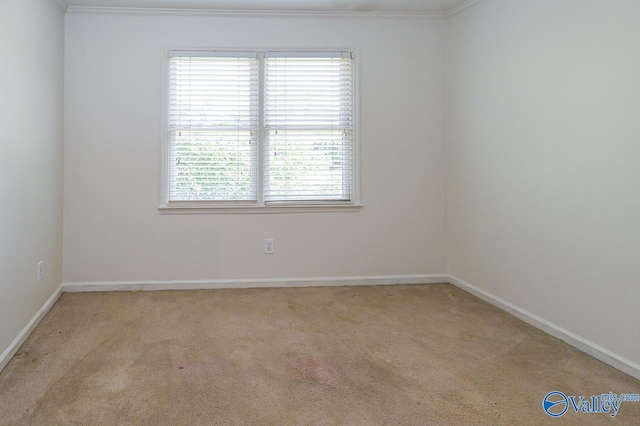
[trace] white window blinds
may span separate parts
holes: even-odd
[[[264,118],[264,203],[351,201],[353,182],[353,67],[350,52],[268,52],[265,59]]]
[[[170,56],[169,85],[169,104],[168,201],[246,201],[257,200],[259,111],[259,86],[257,54],[226,52],[203,52],[199,51],[181,52],[173,51]]]
[[[179,206],[196,206],[208,203],[265,205],[270,204],[321,204],[352,203],[354,198],[354,82],[353,60],[350,52],[228,52],[195,50],[191,51],[171,51],[169,57],[167,180],[166,202]]]

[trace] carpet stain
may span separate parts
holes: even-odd
[[[290,360],[282,365],[284,379],[309,382],[313,384],[318,384],[336,386],[344,384],[344,371],[339,363],[329,359],[313,357],[297,358]]]

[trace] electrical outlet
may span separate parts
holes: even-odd
[[[40,282],[42,281],[43,277],[44,270],[43,267],[43,261],[40,261],[37,266],[37,281]]]
[[[273,254],[274,252],[274,240],[272,239],[265,239],[265,243],[264,252],[266,254]]]

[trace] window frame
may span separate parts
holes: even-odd
[[[222,48],[200,47],[164,47],[162,62],[161,114],[161,169],[160,204],[158,209],[161,214],[204,214],[227,213],[284,213],[307,212],[344,212],[357,211],[362,208],[360,197],[359,85],[359,48],[244,48],[230,47]],[[168,127],[169,117],[170,56],[173,51],[200,52],[204,51],[237,52],[281,52],[285,53],[304,52],[317,53],[343,51],[352,52],[353,66],[352,86],[353,90],[353,139],[352,154],[353,158],[352,175],[352,192],[350,201],[310,201],[267,204],[264,199],[264,173],[263,168],[265,147],[264,134],[264,82],[265,72],[263,59],[259,61],[258,75],[259,83],[259,121],[257,183],[257,201],[169,201],[169,155],[170,143]]]

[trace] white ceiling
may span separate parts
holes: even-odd
[[[202,9],[224,11],[292,11],[347,12],[428,13],[445,13],[453,10],[471,0],[65,0],[70,7],[96,7],[170,9]]]

